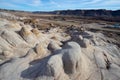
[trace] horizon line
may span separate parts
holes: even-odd
[[[41,12],[48,12],[61,11],[74,10],[103,10],[112,11],[116,11],[120,10],[120,9],[114,9],[116,10],[112,9],[101,9],[103,8],[99,9],[93,9],[95,8],[91,9],[93,8],[89,9],[69,9],[57,10],[44,10],[46,11],[42,10],[36,10],[32,11],[26,10],[12,9],[2,8],[0,8],[2,10],[6,10],[15,11],[19,11],[23,12],[21,11],[26,12],[38,12],[36,11]]]

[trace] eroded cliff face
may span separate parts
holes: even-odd
[[[47,31],[43,30],[39,30],[29,25],[25,25],[24,23],[17,21],[15,22],[6,20],[1,18],[0,21],[0,80],[119,80],[120,78],[120,48],[116,45],[109,43],[109,42],[114,39],[109,38],[101,33],[96,33],[88,31],[70,30],[63,30],[57,27],[58,28],[52,28]]]

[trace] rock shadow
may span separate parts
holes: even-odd
[[[33,61],[29,63],[30,65],[30,67],[23,71],[22,71],[20,76],[23,78],[28,79],[34,79],[41,76],[53,76],[49,74],[51,73],[46,73],[47,71],[47,63],[52,55],[51,55],[49,56],[48,56],[44,58],[36,60]]]

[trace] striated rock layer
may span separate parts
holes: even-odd
[[[0,80],[120,80],[120,48],[115,45],[111,43],[108,43],[108,38],[104,35],[101,33],[95,33],[88,31],[81,32],[72,30],[70,34],[65,33],[65,32],[58,28],[51,29],[46,32],[47,31],[41,31],[36,28],[31,27],[33,26],[26,25],[20,22],[16,22],[16,23],[15,25],[11,22],[6,20],[0,19],[0,71]],[[10,22],[14,27],[17,24],[18,26],[15,27],[17,29],[13,29],[13,27],[9,26]]]

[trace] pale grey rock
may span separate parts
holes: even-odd
[[[9,21],[5,19],[0,19],[0,30],[2,27],[3,29],[5,25],[9,23]]]
[[[81,49],[79,45],[77,43],[73,42],[68,42],[65,46],[62,52],[63,52],[63,56],[62,59],[63,57],[64,68],[66,73],[71,74],[75,73],[77,71],[76,66],[78,67],[80,59],[80,57],[82,53],[81,54]]]
[[[6,50],[10,50],[11,52],[12,48],[11,50],[12,47],[7,41],[0,36],[0,46],[1,52]]]
[[[48,48],[51,52],[53,52],[57,50],[62,49],[60,46],[63,44],[59,42],[59,44],[57,41],[53,41],[53,40],[49,43]]]
[[[5,25],[4,26],[7,30],[14,31],[20,31],[21,30],[21,26],[20,25],[17,21],[13,23],[11,22],[9,22]]]
[[[21,44],[25,44],[25,43],[20,36],[16,34],[17,33],[10,31],[7,30],[3,31],[3,33],[1,35],[2,38],[4,39],[10,44],[15,47]]]
[[[107,41],[107,37],[100,33],[94,33],[89,31],[85,31],[81,33],[80,34],[77,30],[71,31],[71,38],[67,39],[65,35],[67,34],[59,28],[52,29],[48,32],[40,31],[36,28],[32,28],[32,27],[28,25],[24,25],[14,26],[14,23],[9,21],[0,19],[0,80],[97,80],[119,80],[120,78],[120,48],[113,44],[108,43]],[[14,27],[7,26],[8,23],[12,23]],[[17,21],[15,25],[18,25]],[[62,42],[65,41],[67,42]],[[50,53],[51,50],[51,55]]]
[[[0,80],[14,80],[12,79],[17,80],[26,80],[22,78],[21,75],[21,71],[22,71],[28,68],[29,66],[29,62],[33,60],[36,55],[36,54],[33,50],[29,50],[28,54],[24,57],[22,58],[15,58],[11,60],[7,61],[1,64],[5,64],[1,66],[0,67]]]
[[[0,12],[0,16],[1,18],[12,19],[17,19],[19,18],[14,15],[9,13],[4,12]]]
[[[51,73],[51,76],[53,76],[55,80],[65,80],[63,79],[68,80],[69,80],[69,78],[64,72],[63,66],[63,62],[61,56],[59,55],[55,55],[51,57],[48,62],[47,66],[49,70],[48,72],[51,71],[50,75]],[[59,71],[58,72],[58,70],[59,70]]]
[[[3,51],[3,56],[5,56],[8,60],[8,58],[12,58],[14,56],[13,52],[7,51]]]
[[[82,46],[86,48],[90,46],[90,40],[89,40],[85,38],[83,40],[83,45]]]
[[[38,42],[36,37],[35,36],[31,31],[31,30],[25,27],[23,27],[20,32],[20,33],[23,38],[27,43],[31,44],[31,46],[35,46]]]
[[[79,35],[79,39],[82,40],[83,40],[83,36],[81,35]]]
[[[36,45],[35,50],[37,54],[37,58],[43,58],[51,54],[47,51],[49,50],[43,45],[45,44],[40,43]]]

